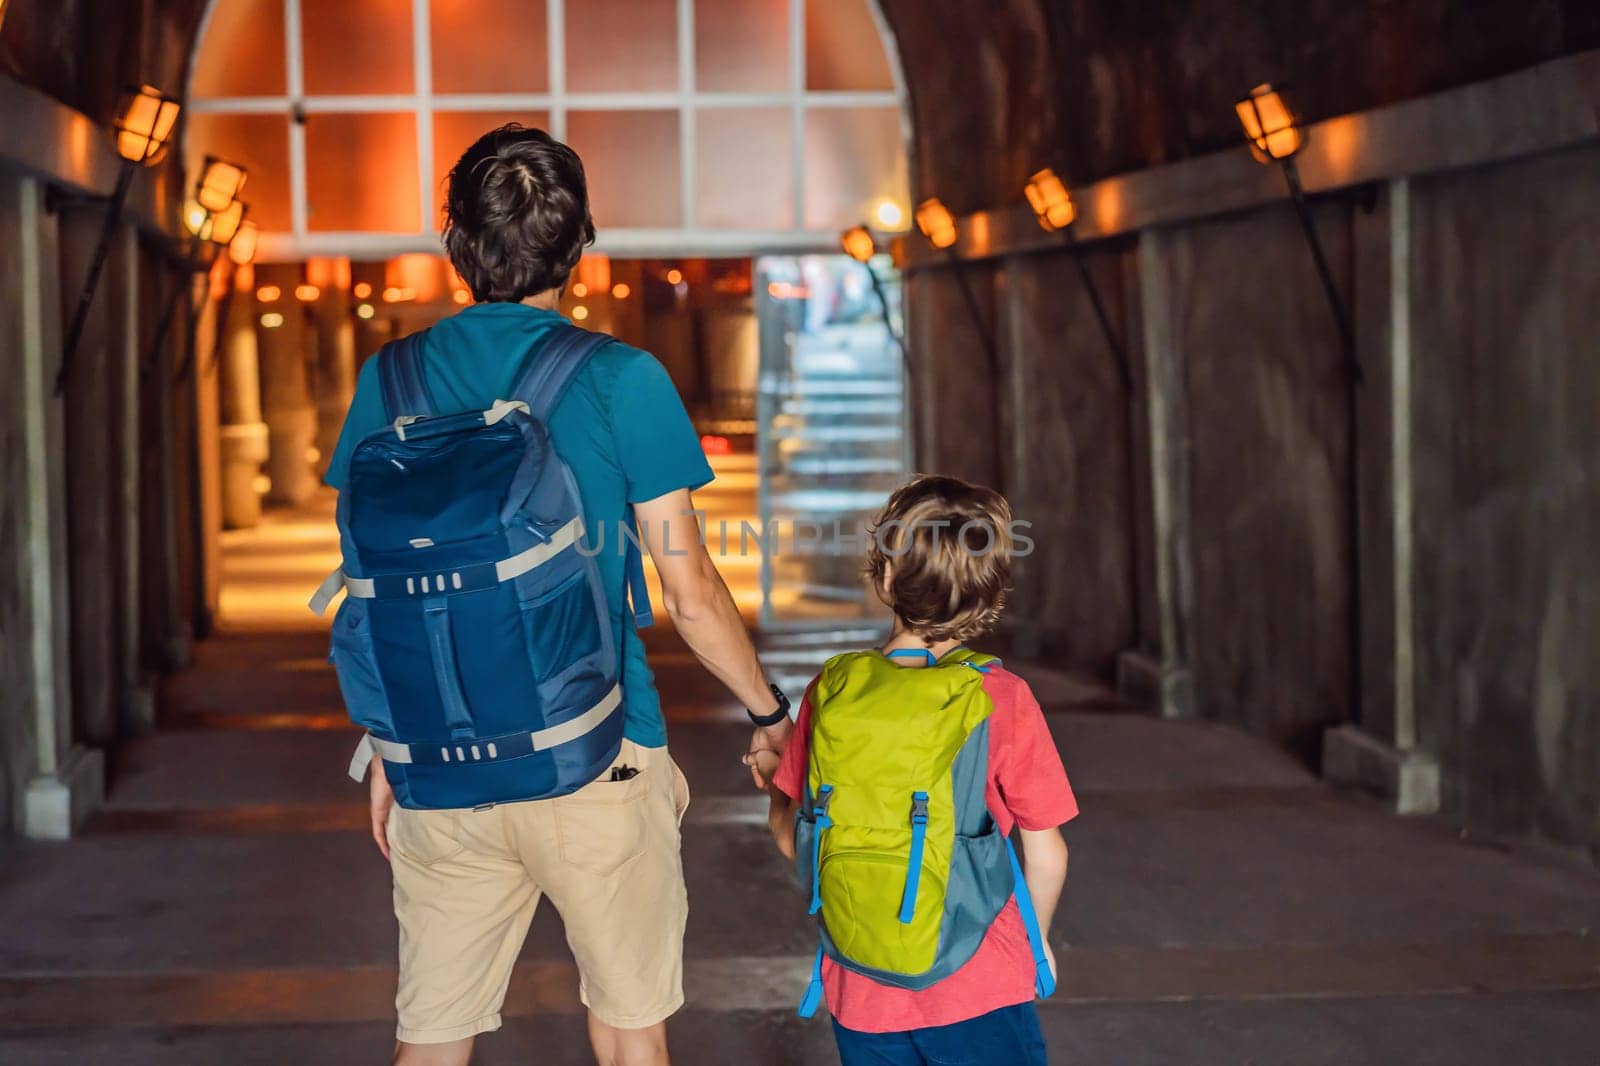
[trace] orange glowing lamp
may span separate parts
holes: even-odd
[[[297,300],[304,303],[314,302],[320,298],[321,291],[318,286],[311,284],[302,284],[295,287],[294,294]]]
[[[927,240],[937,248],[948,249],[956,242],[958,233],[955,219],[946,205],[937,197],[924,200],[918,207],[915,214],[917,226]]]
[[[246,220],[241,222],[228,247],[229,258],[237,265],[242,266],[250,264],[254,259],[259,241],[259,229],[254,222]]]
[[[1025,195],[1042,228],[1051,232],[1065,229],[1072,224],[1076,216],[1076,208],[1064,184],[1051,168],[1045,168],[1032,175],[1025,187]]]
[[[208,239],[219,245],[229,245],[235,238],[238,233],[248,209],[242,201],[235,200],[225,209],[212,215],[212,226]]]
[[[842,232],[840,240],[843,250],[853,259],[861,263],[868,263],[877,250],[875,241],[869,229],[862,224]]]
[[[195,199],[186,200],[182,209],[182,220],[184,227],[191,235],[199,240],[209,240],[213,229],[214,216]]]
[[[179,102],[148,85],[125,90],[120,99],[112,127],[116,152],[127,162],[151,167],[162,160],[170,146],[181,107]]]
[[[246,182],[247,172],[245,168],[214,156],[206,156],[203,172],[196,186],[196,200],[209,211],[216,213],[225,211],[238,197]]]
[[[1236,110],[1252,152],[1258,161],[1265,163],[1289,159],[1304,146],[1304,137],[1297,125],[1293,114],[1279,92],[1267,82],[1252,88],[1250,95],[1236,103]]]
[[[280,299],[281,295],[281,290],[279,286],[275,285],[264,285],[257,290],[257,299],[263,303],[273,303]]]

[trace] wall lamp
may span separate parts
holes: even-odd
[[[109,251],[110,243],[121,220],[133,177],[139,168],[154,166],[164,158],[170,145],[181,107],[179,102],[149,85],[126,89],[119,98],[115,119],[111,125],[113,145],[122,162],[85,280],[80,290],[79,299],[67,331],[55,384],[55,394],[60,395],[64,390]],[[0,20],[4,15],[4,0],[0,0]]]
[[[1294,157],[1305,145],[1306,137],[1281,93],[1266,82],[1253,88],[1249,95],[1236,103],[1235,108],[1254,158],[1265,165],[1279,164],[1334,319],[1347,368],[1357,382],[1363,381],[1364,373],[1356,352],[1350,317],[1335,283],[1306,200]]]
[[[1134,380],[1126,353],[1111,325],[1096,284],[1071,227],[1077,216],[1076,206],[1063,182],[1051,168],[1045,168],[1033,174],[1025,185],[1025,195],[1041,227],[1048,232],[1059,232],[1070,250],[1100,328],[1117,366],[1124,389],[1131,395],[1134,390]]]
[[[957,223],[948,208],[938,197],[925,199],[917,208],[914,216],[918,228],[931,245],[946,252],[948,256],[976,331],[985,350],[991,372],[998,376],[1000,369],[1000,363],[991,328],[986,321],[954,248],[958,235]]]
[[[176,281],[156,327],[144,365],[148,368],[155,365],[178,304],[188,284],[187,273],[210,269],[221,252],[229,246],[243,228],[248,206],[236,196],[245,184],[247,173],[245,167],[208,155],[195,186],[194,196],[182,206],[182,223],[191,236],[187,248],[179,263],[185,274]],[[182,360],[173,378],[180,381],[187,373],[193,361],[195,338],[191,330]]]
[[[841,245],[845,253],[864,267],[880,306],[886,328],[900,349],[908,376],[912,370],[903,334],[895,325],[888,300],[880,277],[871,265],[871,261],[878,251],[875,238],[869,228],[863,224],[844,231],[841,235]]]

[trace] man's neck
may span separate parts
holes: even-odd
[[[560,286],[525,298],[520,302],[527,306],[552,311],[557,310],[563,290]]]

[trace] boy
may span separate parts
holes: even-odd
[[[1035,955],[1019,904],[1036,910],[1043,956],[1053,976],[1055,964],[1045,937],[1065,879],[1069,852],[1057,828],[1077,814],[1076,802],[1038,704],[1025,683],[993,661],[961,649],[962,642],[990,630],[1003,607],[1011,564],[1010,508],[997,492],[945,477],[922,477],[894,492],[877,524],[866,570],[880,596],[894,612],[893,634],[878,652],[850,653],[833,660],[808,690],[794,732],[772,778],[769,822],[781,852],[794,859],[796,803],[815,802],[816,782],[844,772],[839,765],[820,767],[810,749],[842,751],[853,723],[838,716],[825,744],[814,731],[828,708],[855,700],[852,713],[873,700],[888,748],[917,749],[919,734],[933,730],[933,716],[955,714],[955,702],[929,705],[920,696],[934,679],[987,714],[987,764],[982,801],[1001,840],[1020,827],[1026,882],[1007,900],[1012,880],[1001,872],[999,913],[974,935],[969,957],[952,959],[953,971],[923,988],[895,987],[825,956],[819,974],[844,1066],[939,1063],[1042,1066],[1047,1058],[1035,1008]],[[876,919],[888,929],[881,942],[893,945],[914,938],[917,897],[923,842],[918,834],[896,927],[893,901]],[[866,910],[886,908],[851,895],[830,919],[827,875],[822,875],[814,902],[835,950],[843,951],[842,928]],[[951,793],[917,791],[912,822],[930,823],[928,805]],[[865,876],[902,899],[898,876],[875,864]],[[817,866],[849,860],[836,844],[834,852],[818,851]],[[845,819],[835,801],[835,821],[812,819],[835,834]],[[842,802],[850,786],[842,779],[836,799]],[[934,835],[927,836],[929,854],[937,854]],[[942,679],[916,673],[943,670]]]

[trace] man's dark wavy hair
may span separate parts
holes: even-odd
[[[595,238],[582,162],[575,152],[543,131],[511,123],[485,134],[463,154],[449,174],[443,238],[450,260],[477,302],[513,302],[564,285],[584,250]]]

